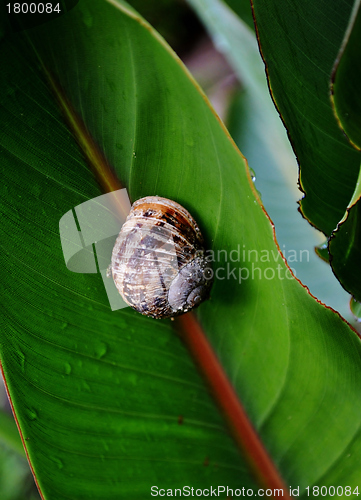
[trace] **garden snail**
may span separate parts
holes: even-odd
[[[213,273],[204,253],[203,238],[196,222],[186,209],[174,201],[156,196],[149,196],[138,200],[132,206],[130,212],[115,242],[109,271],[119,292],[126,303],[131,307],[144,315],[159,319],[176,316],[187,312],[208,298],[212,284]]]

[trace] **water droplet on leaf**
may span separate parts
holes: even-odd
[[[256,176],[254,170],[250,167],[249,166],[249,170],[252,182],[255,182],[256,180]]]
[[[352,313],[356,318],[357,320],[361,322],[361,303],[356,300],[357,299],[351,298],[350,303],[350,308]]]
[[[33,421],[37,419],[38,417],[38,416],[37,412],[33,409],[28,408],[26,411],[26,414],[29,419],[29,420]]]
[[[25,361],[26,359],[24,354],[19,348],[17,351],[17,354],[19,358],[21,370],[24,372],[25,370]]]
[[[94,354],[96,359],[100,359],[104,357],[107,353],[108,348],[106,344],[103,342],[97,342],[95,346],[95,350]]]
[[[63,462],[57,457],[52,457],[54,456],[50,457],[52,461],[56,463],[57,467],[60,469],[62,469],[64,466]]]

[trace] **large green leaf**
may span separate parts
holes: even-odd
[[[252,0],[261,50],[265,61],[272,95],[284,121],[300,165],[300,185],[306,196],[300,201],[301,211],[312,224],[329,236],[343,216],[354,190],[358,175],[360,160],[360,154],[353,149],[338,126],[334,117],[329,97],[330,75],[347,27],[352,8],[352,2],[345,2],[341,4],[335,0],[327,2],[310,0],[303,2],[280,0]]]
[[[241,83],[241,89],[235,96],[227,124],[230,133],[247,160],[255,175],[255,186],[260,191],[263,203],[275,226],[277,238],[280,248],[296,275],[318,299],[335,309],[356,327],[358,323],[352,316],[349,306],[349,295],[344,291],[332,272],[330,266],[320,262],[313,248],[324,242],[324,236],[308,224],[297,211],[297,201],[301,195],[297,187],[297,163],[285,130],[270,95],[266,77],[255,34],[249,28],[222,0],[188,0],[204,23],[217,47],[229,61]],[[327,262],[329,257],[326,245]]]
[[[63,214],[82,202],[102,194],[58,108],[47,79],[29,44],[17,34],[2,44],[0,56],[3,70],[0,80],[2,184],[2,267],[8,269],[2,290],[1,360],[6,381],[27,451],[44,499],[147,498],[152,485],[174,488],[187,484],[200,488],[221,485],[255,487],[254,482],[188,354],[169,321],[149,320],[128,309],[111,312],[100,275],[70,273],[65,267],[57,225]],[[133,198],[154,193],[175,199],[186,206],[199,221],[210,249],[240,252],[240,262],[224,262],[224,254],[213,266],[221,270],[209,301],[199,308],[198,317],[253,423],[286,483],[303,488],[313,483],[356,486],[359,482],[361,400],[360,339],[334,312],[317,303],[289,273],[277,250],[270,224],[248,179],[244,160],[181,63],[150,27],[122,2],[114,3],[95,0],[83,1],[69,13],[28,33],[46,67],[53,75]],[[228,264],[235,274],[224,280]]]
[[[361,76],[361,57],[360,53],[361,19],[360,1],[356,1],[355,7],[348,31],[343,44],[334,73],[333,84],[333,102],[336,115],[342,128],[351,142],[357,149],[361,149],[361,96],[359,90],[359,84]],[[329,249],[332,267],[336,275],[344,287],[359,301],[361,300],[361,271],[360,267],[361,255],[361,228],[360,224],[361,210],[360,198],[361,194],[361,173],[352,196],[343,218],[340,222],[329,243]]]
[[[5,290],[1,344],[2,364],[17,417],[40,488],[47,499],[112,498],[117,496],[139,498],[149,495],[151,485],[183,486],[184,478],[197,485],[208,485],[210,473],[218,484],[236,484],[240,477],[243,484],[251,484],[235,448],[197,372],[169,322],[152,322],[128,309],[112,314],[99,276],[73,274],[66,269],[59,238],[59,221],[63,214],[76,205],[101,193],[62,117],[36,60],[16,37],[1,48],[2,65],[6,69],[1,78],[2,131],[1,152],[3,171],[2,211],[5,222],[2,239],[4,266],[9,270]],[[51,48],[57,51],[57,63],[69,66],[63,75],[74,92],[67,91],[78,106],[82,105],[86,122],[131,189],[140,191],[140,173],[129,182],[132,164],[148,152],[158,157],[164,153],[154,141],[158,133],[162,141],[161,125],[148,128],[146,111],[159,110],[158,118],[169,118],[160,104],[167,106],[167,94],[160,93],[157,101],[157,80],[162,73],[151,70],[155,63],[165,66],[170,89],[176,80],[175,70],[188,82],[183,70],[145,27],[108,3],[94,2],[89,6],[84,3],[67,18],[39,28],[37,33],[50,38]],[[146,151],[138,146],[136,160],[133,155],[136,109],[143,124],[137,143],[146,138]],[[152,62],[147,65],[156,88],[148,87],[149,80],[141,76],[149,54]],[[202,109],[207,107],[190,82],[194,99]],[[151,175],[144,189],[160,189]],[[138,82],[139,107],[135,107],[134,82]],[[129,49],[133,49],[137,60],[133,66]],[[170,131],[163,139],[170,141],[175,133]],[[182,414],[184,425],[178,425]],[[204,465],[208,456],[209,468]]]

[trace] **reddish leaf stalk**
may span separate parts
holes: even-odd
[[[207,381],[214,397],[222,411],[227,422],[230,427],[236,442],[248,460],[257,479],[264,488],[275,490],[283,489],[283,498],[290,499],[287,488],[252,425],[235,391],[230,382],[199,323],[193,313],[189,313],[177,318],[177,325],[182,339],[198,365],[201,372]]]

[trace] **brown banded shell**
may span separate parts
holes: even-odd
[[[186,209],[174,201],[156,196],[150,196],[138,200],[133,204],[126,221],[122,227],[113,249],[110,270],[116,286],[124,301],[134,309],[143,314],[155,318],[173,317],[187,312],[209,297],[213,273],[204,255],[203,238],[196,222]]]

